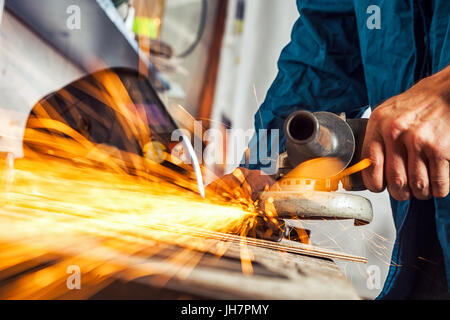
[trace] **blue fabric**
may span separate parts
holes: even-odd
[[[279,129],[281,134],[284,121],[291,112],[300,109],[315,111],[345,112],[348,118],[360,117],[367,107],[374,108],[387,99],[405,91],[420,79],[445,68],[450,62],[450,0],[297,0],[300,17],[294,25],[290,43],[283,49],[278,63],[279,71],[255,117],[255,129]],[[395,298],[405,298],[409,296],[415,279],[414,268],[408,268],[417,260],[414,237],[418,227],[420,214],[435,220],[435,230],[443,252],[448,284],[450,288],[450,197],[435,199],[426,202],[415,199],[405,202],[391,201],[397,233],[397,238],[392,256],[393,264],[380,297]],[[371,29],[367,28],[367,20],[373,14],[366,11],[371,4],[380,7],[381,29]],[[257,154],[258,137],[256,135],[250,145],[250,154]],[[247,166],[251,169],[262,169],[261,161]],[[279,152],[283,152],[285,139],[281,139]]]

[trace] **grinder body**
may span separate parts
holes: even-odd
[[[347,119],[343,116],[339,116],[330,112],[317,112],[313,113],[304,110],[300,110],[291,114],[286,120],[284,126],[284,131],[286,139],[286,153],[281,154],[278,160],[277,178],[280,178],[303,162],[313,159],[326,157],[339,159],[341,166],[336,169],[336,174],[361,160],[361,152],[368,119]],[[343,185],[346,190],[351,191],[366,190],[359,172],[343,179]]]
[[[345,169],[361,160],[361,152],[368,119],[350,119],[328,112],[312,112],[300,110],[291,114],[285,121],[284,130],[286,138],[286,151],[281,154],[278,159],[276,176],[278,188],[261,192],[259,196],[259,205],[264,212],[266,206],[275,209],[279,218],[286,219],[294,218],[307,219],[354,219],[357,226],[372,222],[373,215],[372,205],[369,200],[358,195],[336,192],[330,192],[338,189],[339,180],[334,179]],[[336,164],[332,169],[331,179],[298,177],[295,172],[304,162],[318,158],[333,158],[339,160],[332,163]],[[343,178],[339,178],[346,190],[351,191],[366,190],[359,172]]]

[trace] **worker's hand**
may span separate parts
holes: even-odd
[[[258,193],[266,188],[268,188],[274,184],[275,180],[268,175],[259,170],[251,170],[244,168],[237,168],[230,174],[226,175],[221,178],[214,181],[206,187],[207,189],[218,194],[226,194],[235,197],[241,197],[250,198],[255,201]]]
[[[366,187],[373,192],[381,192],[386,186],[393,197],[401,202],[407,200],[412,196],[422,200],[432,197],[446,197],[449,192],[450,129],[450,66],[442,71],[422,80],[407,91],[388,100],[375,109],[369,120],[363,148],[363,157],[368,157],[373,165],[362,173]]]

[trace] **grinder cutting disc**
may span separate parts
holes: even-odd
[[[297,217],[303,219],[355,219],[355,225],[362,225],[370,223],[373,218],[373,211],[371,203],[368,199],[357,195],[335,192],[309,191],[267,191],[261,192],[259,196],[261,209],[265,210],[267,205],[273,205],[277,213],[280,218],[290,218]]]

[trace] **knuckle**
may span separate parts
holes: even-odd
[[[377,122],[384,118],[384,113],[385,115],[384,109],[381,107],[379,107],[375,109],[372,111],[371,117],[370,115],[370,120]]]
[[[387,126],[386,130],[388,130],[385,133],[388,138],[392,140],[396,140],[401,134],[405,129],[403,121],[401,119],[397,118],[389,123]]]
[[[389,185],[392,189],[397,190],[403,190],[406,188],[407,184],[407,180],[405,177],[398,175],[391,175],[390,179],[389,180]]]
[[[422,194],[423,194],[428,191],[429,186],[427,182],[423,179],[417,179],[419,180],[414,180],[411,184],[411,188],[416,191]]]
[[[425,140],[425,136],[419,131],[421,130],[409,130],[406,136],[407,142],[412,150],[416,152],[421,152],[426,142]]]
[[[430,195],[429,189],[429,185],[427,181],[423,179],[419,179],[412,182],[411,181],[410,187],[414,195],[414,196],[420,200],[424,200],[429,199]]]

